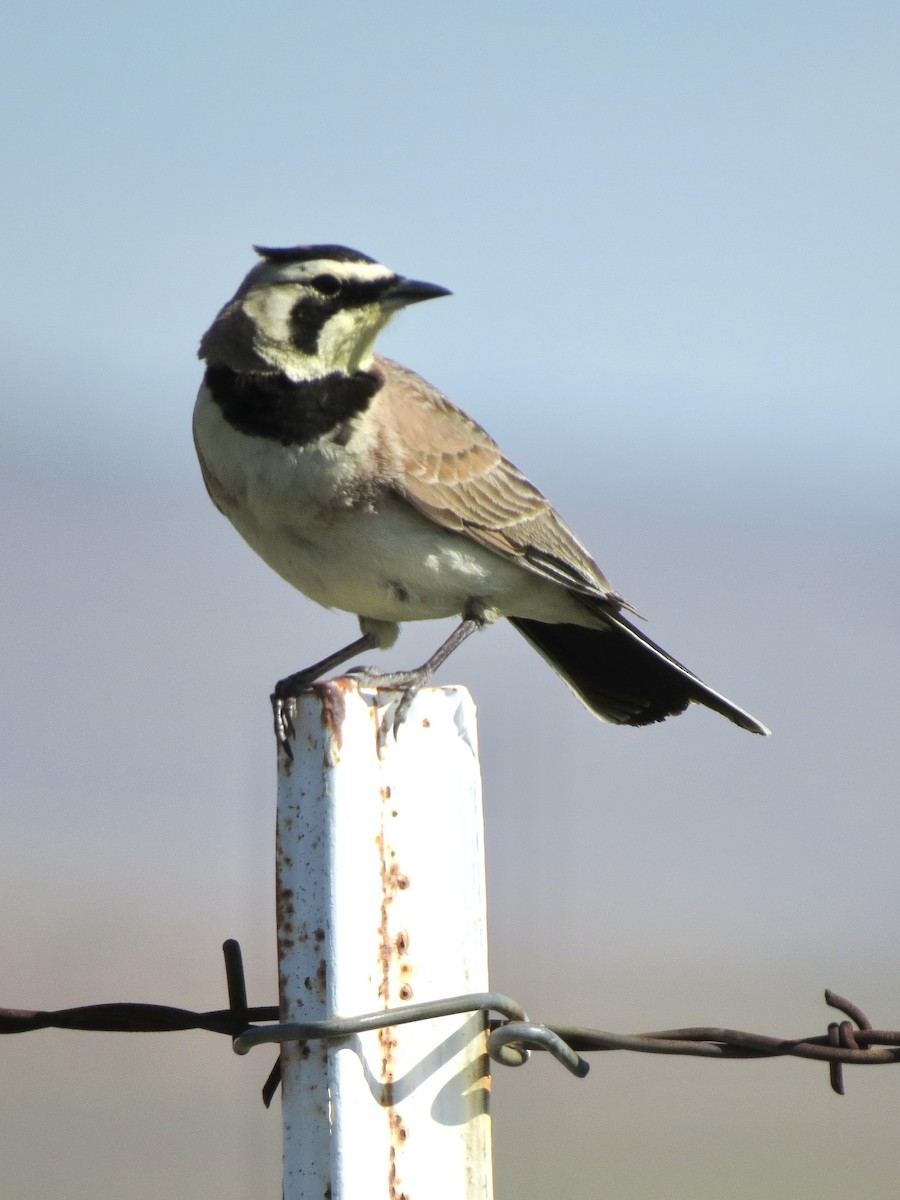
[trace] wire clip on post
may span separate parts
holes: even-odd
[[[339,1041],[356,1034],[440,1017],[480,1011],[501,1013],[509,1019],[501,1023],[493,1023],[488,1040],[488,1050],[492,1059],[507,1066],[519,1066],[527,1062],[529,1049],[545,1050],[577,1077],[586,1077],[590,1066],[550,1027],[530,1022],[523,1008],[509,997],[497,992],[484,992],[407,1005],[347,1018],[338,1017],[308,1022],[294,1022],[251,1028],[234,1038],[235,1053],[244,1054],[257,1045],[295,1041]]]

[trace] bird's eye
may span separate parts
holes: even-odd
[[[311,284],[317,291],[326,296],[333,296],[341,289],[341,283],[334,275],[328,274],[321,274],[316,276],[311,280]]]

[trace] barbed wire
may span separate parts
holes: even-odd
[[[488,992],[442,999],[345,1018],[278,1024],[278,1006],[248,1006],[240,945],[231,938],[223,946],[230,1007],[203,1012],[157,1004],[119,1002],[88,1005],[50,1011],[0,1008],[0,1037],[50,1028],[102,1032],[168,1032],[203,1030],[231,1036],[236,1053],[245,1054],[256,1045],[289,1041],[338,1040],[361,1032],[443,1016],[478,1011],[502,1014],[489,1020],[488,1052],[496,1062],[517,1067],[527,1061],[531,1048],[549,1052],[576,1076],[583,1077],[590,1069],[580,1052],[622,1050],[647,1053],[729,1059],[795,1057],[827,1062],[832,1090],[844,1095],[843,1066],[884,1064],[900,1062],[900,1031],[875,1029],[860,1007],[828,989],[824,994],[826,1003],[848,1019],[828,1023],[826,1034],[787,1039],[716,1026],[702,1026],[622,1035],[586,1027],[531,1022],[519,1003],[500,993]],[[268,1107],[281,1079],[277,1062],[262,1091]]]

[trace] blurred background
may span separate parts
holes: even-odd
[[[699,709],[657,728],[624,731],[595,722],[508,626],[470,640],[439,677],[471,687],[479,707],[487,822],[493,984],[541,1018],[626,1031],[711,1023],[787,1036],[825,1032],[824,986],[857,1000],[878,1027],[898,1027],[900,612],[897,313],[900,302],[900,13],[892,2],[467,3],[110,3],[18,2],[4,17],[0,435],[2,439],[0,1005],[43,1008],[125,999],[212,1008],[226,1003],[219,944],[231,935],[244,944],[252,1004],[275,1002],[273,864],[274,760],[267,695],[274,680],[354,636],[352,617],[321,612],[271,574],[207,501],[190,442],[198,338],[252,263],[251,243],[343,242],[455,294],[397,319],[381,343],[473,413],[561,509],[618,589],[649,618],[648,633],[775,730],[762,741]],[[585,1082],[542,1060],[494,1078],[496,1195],[666,1200],[896,1198],[900,1069],[848,1069],[845,1099],[828,1091],[826,1066],[802,1062],[722,1063],[619,1054],[598,1056]],[[0,1195],[21,1200],[261,1198],[280,1195],[280,1123],[258,1100],[271,1056],[237,1057],[213,1035],[114,1036],[44,1032],[0,1041]],[[410,628],[384,665],[416,664],[446,630]]]

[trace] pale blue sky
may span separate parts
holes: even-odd
[[[255,1003],[275,996],[272,896],[273,754],[266,697],[274,680],[349,639],[353,618],[320,612],[270,573],[207,502],[189,440],[199,336],[252,262],[251,243],[344,242],[456,294],[398,319],[382,347],[430,378],[479,419],[552,498],[664,646],[775,729],[764,742],[701,710],[647,731],[621,731],[595,723],[510,630],[499,627],[461,648],[440,679],[470,685],[479,706],[487,833],[493,986],[518,996],[534,1016],[630,1030],[712,1022],[789,1035],[825,1030],[824,986],[852,995],[880,1026],[900,1027],[896,966],[900,657],[898,523],[900,228],[900,11],[895,3],[341,3],[24,4],[6,12],[0,50],[2,283],[0,291],[0,654],[1,1004],[46,1007],[128,998],[213,1008],[224,1002],[217,943],[242,938]],[[832,1097],[820,1065],[675,1063],[611,1056],[579,1083],[541,1062],[496,1079],[497,1198],[549,1194],[637,1200],[895,1200],[898,1069],[848,1071],[848,1099]],[[0,1043],[0,1192],[4,1197],[258,1200],[279,1195],[278,1118],[256,1100],[269,1061],[240,1059],[208,1036],[130,1039],[41,1034]],[[443,629],[408,629],[385,666],[420,662]]]
[[[196,337],[251,263],[250,243],[340,240],[455,290],[454,299],[400,322],[385,342],[494,428],[514,429],[528,453],[550,410],[560,422],[559,447],[589,446],[606,472],[651,461],[664,480],[716,473],[754,499],[757,488],[837,507],[892,508],[898,498],[893,452],[899,438],[896,315],[900,306],[900,13],[889,3],[447,5],[223,4],[16,6],[4,32],[4,273],[2,328],[6,389],[23,398],[13,408],[14,444],[23,454],[41,432],[65,454],[76,439],[114,457],[169,458],[183,445],[185,394],[194,389]]]

